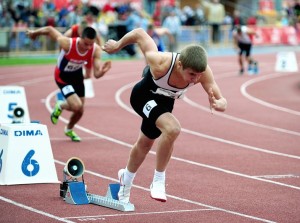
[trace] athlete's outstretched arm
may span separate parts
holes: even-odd
[[[47,27],[42,27],[35,30],[27,30],[26,33],[30,38],[34,40],[35,39],[39,36],[42,35],[46,35],[50,37],[51,39],[56,40],[57,40],[58,37],[62,37],[64,35],[57,30],[51,26],[45,26]]]
[[[155,43],[151,37],[141,28],[137,28],[129,32],[125,35],[118,41],[113,40],[111,39],[106,42],[102,48],[104,51],[110,54],[118,52],[120,50],[126,46],[132,44],[138,44],[139,48],[140,48],[144,55],[148,52],[151,51],[158,51]]]
[[[28,30],[26,31],[26,35],[33,40],[35,40],[38,36],[43,35],[49,36],[52,39],[58,42],[61,48],[62,48],[67,51],[69,50],[70,44],[69,38],[64,36],[63,34],[56,29],[51,26],[45,26],[47,27],[42,27],[35,30]]]

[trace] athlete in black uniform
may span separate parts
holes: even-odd
[[[139,136],[130,153],[129,159],[126,168],[119,171],[120,187],[118,195],[120,201],[129,202],[131,186],[136,173],[152,146],[156,138],[160,137],[157,145],[156,156],[156,166],[152,183],[150,187],[150,193],[152,198],[156,200],[165,202],[167,200],[165,189],[165,172],[173,150],[174,143],[180,132],[180,123],[172,113],[175,99],[182,98],[188,88],[200,83],[208,95],[211,109],[218,111],[223,111],[227,108],[227,103],[213,77],[212,71],[207,64],[207,56],[205,51],[201,46],[195,45],[190,45],[184,48],[180,54],[168,52],[159,52],[154,41],[144,30],[139,28],[128,33],[118,41],[108,40],[102,48],[108,53],[115,53],[127,45],[137,43],[143,53],[148,64],[143,72],[143,78],[133,88],[130,100],[131,104],[134,109],[143,119]]]

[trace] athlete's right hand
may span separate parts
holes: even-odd
[[[37,36],[33,30],[26,30],[26,34],[30,39],[35,40]]]
[[[111,39],[107,41],[104,45],[105,46],[102,46],[103,51],[104,51],[110,54],[114,53],[118,51],[117,45],[117,41]]]

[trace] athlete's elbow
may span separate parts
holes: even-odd
[[[104,72],[100,71],[96,72],[94,72],[94,77],[97,79],[101,78],[104,74]]]

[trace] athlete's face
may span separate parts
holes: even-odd
[[[93,39],[86,38],[82,38],[80,42],[80,47],[83,51],[87,51],[91,49],[93,46],[95,42],[95,40]]]
[[[194,84],[198,82],[200,78],[203,73],[204,72],[196,72],[190,68],[187,68],[181,71],[183,72],[183,77],[186,82],[190,83],[194,83]]]

